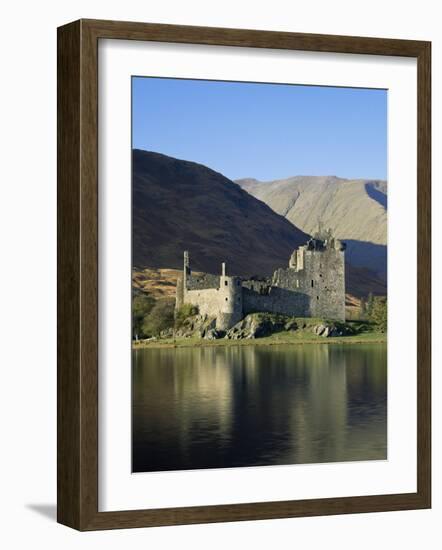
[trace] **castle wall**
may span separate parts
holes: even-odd
[[[242,283],[243,288],[248,288],[246,289],[252,290],[261,294],[268,294],[269,289],[271,286],[271,279],[265,279],[261,280],[253,279],[243,280]]]
[[[198,274],[192,274],[188,276],[187,281],[187,289],[190,290],[208,289],[219,288],[220,282],[220,276],[206,273],[200,273]]]
[[[324,317],[341,320],[345,320],[345,271],[344,252],[332,248],[319,251],[305,250],[303,256],[304,268],[300,271],[293,269],[279,269],[274,273],[273,285],[298,292],[308,296],[308,306],[305,315],[313,317]]]
[[[206,315],[210,317],[217,317],[219,310],[219,289],[200,289],[198,290],[189,290],[184,292],[184,303],[198,306],[200,315]]]
[[[270,287],[268,294],[264,294],[245,288],[243,290],[243,305],[244,315],[256,312],[264,312],[275,313],[290,316],[298,316],[303,317],[309,315],[310,301],[310,297],[302,292],[296,292],[286,288]]]
[[[183,303],[187,303],[198,306],[200,315],[206,315],[210,317],[216,317],[216,327],[221,330],[226,330],[238,322],[243,318],[243,295],[241,283],[241,279],[237,277],[218,276],[219,288],[201,288],[190,290],[183,289]]]
[[[304,281],[311,297],[310,308],[312,317],[326,317],[341,320],[345,320],[345,264],[343,251],[332,248],[321,252],[306,251],[305,256],[305,261],[306,265],[305,270],[306,278],[310,275],[310,288],[308,279]]]

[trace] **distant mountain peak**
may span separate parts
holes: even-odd
[[[314,232],[319,221],[332,229],[337,237],[349,243],[347,251],[347,258],[354,266],[369,269],[382,277],[386,278],[387,210],[387,182],[382,180],[364,179],[347,179],[334,176],[298,176],[266,182],[245,178],[235,182],[249,193],[266,203],[276,212],[284,216],[296,226],[310,234]]]

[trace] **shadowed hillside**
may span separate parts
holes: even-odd
[[[192,270],[219,273],[222,261],[226,261],[228,273],[245,276],[256,275],[271,275],[276,268],[287,265],[289,257],[296,247],[306,242],[309,237],[287,220],[222,175],[200,164],[179,160],[157,153],[133,150],[133,248],[134,286],[152,294],[168,296],[174,292],[178,270],[182,270],[184,249],[190,251]],[[386,294],[385,284],[370,270],[347,265],[346,272],[347,292],[357,298],[365,296],[370,292],[377,294]],[[365,249],[363,254],[368,254],[371,250]]]
[[[202,165],[169,157],[161,154],[139,150],[133,150],[133,265],[138,267],[165,268],[182,268],[183,250],[189,250],[192,269],[214,273],[220,272],[222,261],[226,261],[228,273],[246,276],[257,274],[269,275],[278,267],[287,265],[290,255],[295,248],[307,241],[308,235],[297,228],[293,224],[222,175]]]
[[[237,180],[238,184],[252,195],[266,203],[276,212],[285,217],[298,227],[310,234],[317,230],[319,221],[326,228],[330,227],[336,236],[347,243],[347,260],[355,267],[368,268],[379,277],[386,280],[387,264],[387,183],[383,181],[359,180],[348,180],[335,177],[298,176],[287,179],[264,182],[253,179]]]

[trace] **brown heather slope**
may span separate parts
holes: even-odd
[[[177,280],[182,274],[182,270],[172,269],[162,269],[148,268],[140,269],[134,268],[132,271],[132,286],[135,291],[140,291],[148,294],[156,300],[164,298],[171,298],[175,299]]]
[[[169,157],[161,154],[139,150],[133,150],[133,266],[140,267],[181,269],[183,261],[183,250],[189,250],[192,269],[219,274],[222,260],[227,262],[227,273],[245,276],[255,275],[269,275],[278,267],[286,265],[293,250],[306,242],[309,236],[261,201],[252,196],[226,177],[202,165]]]

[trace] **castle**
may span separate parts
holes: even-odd
[[[269,279],[247,279],[237,276],[226,276],[226,264],[222,263],[221,276],[205,273],[192,274],[189,261],[189,253],[184,251],[184,266],[182,278],[178,280],[176,295],[176,309],[180,308],[184,303],[198,306],[200,314],[216,318],[216,329],[227,330],[250,313],[259,312],[267,312],[300,317],[315,317],[339,320],[345,320],[345,244],[334,238],[330,230],[323,234],[318,234],[292,253],[287,268],[278,268]]]

